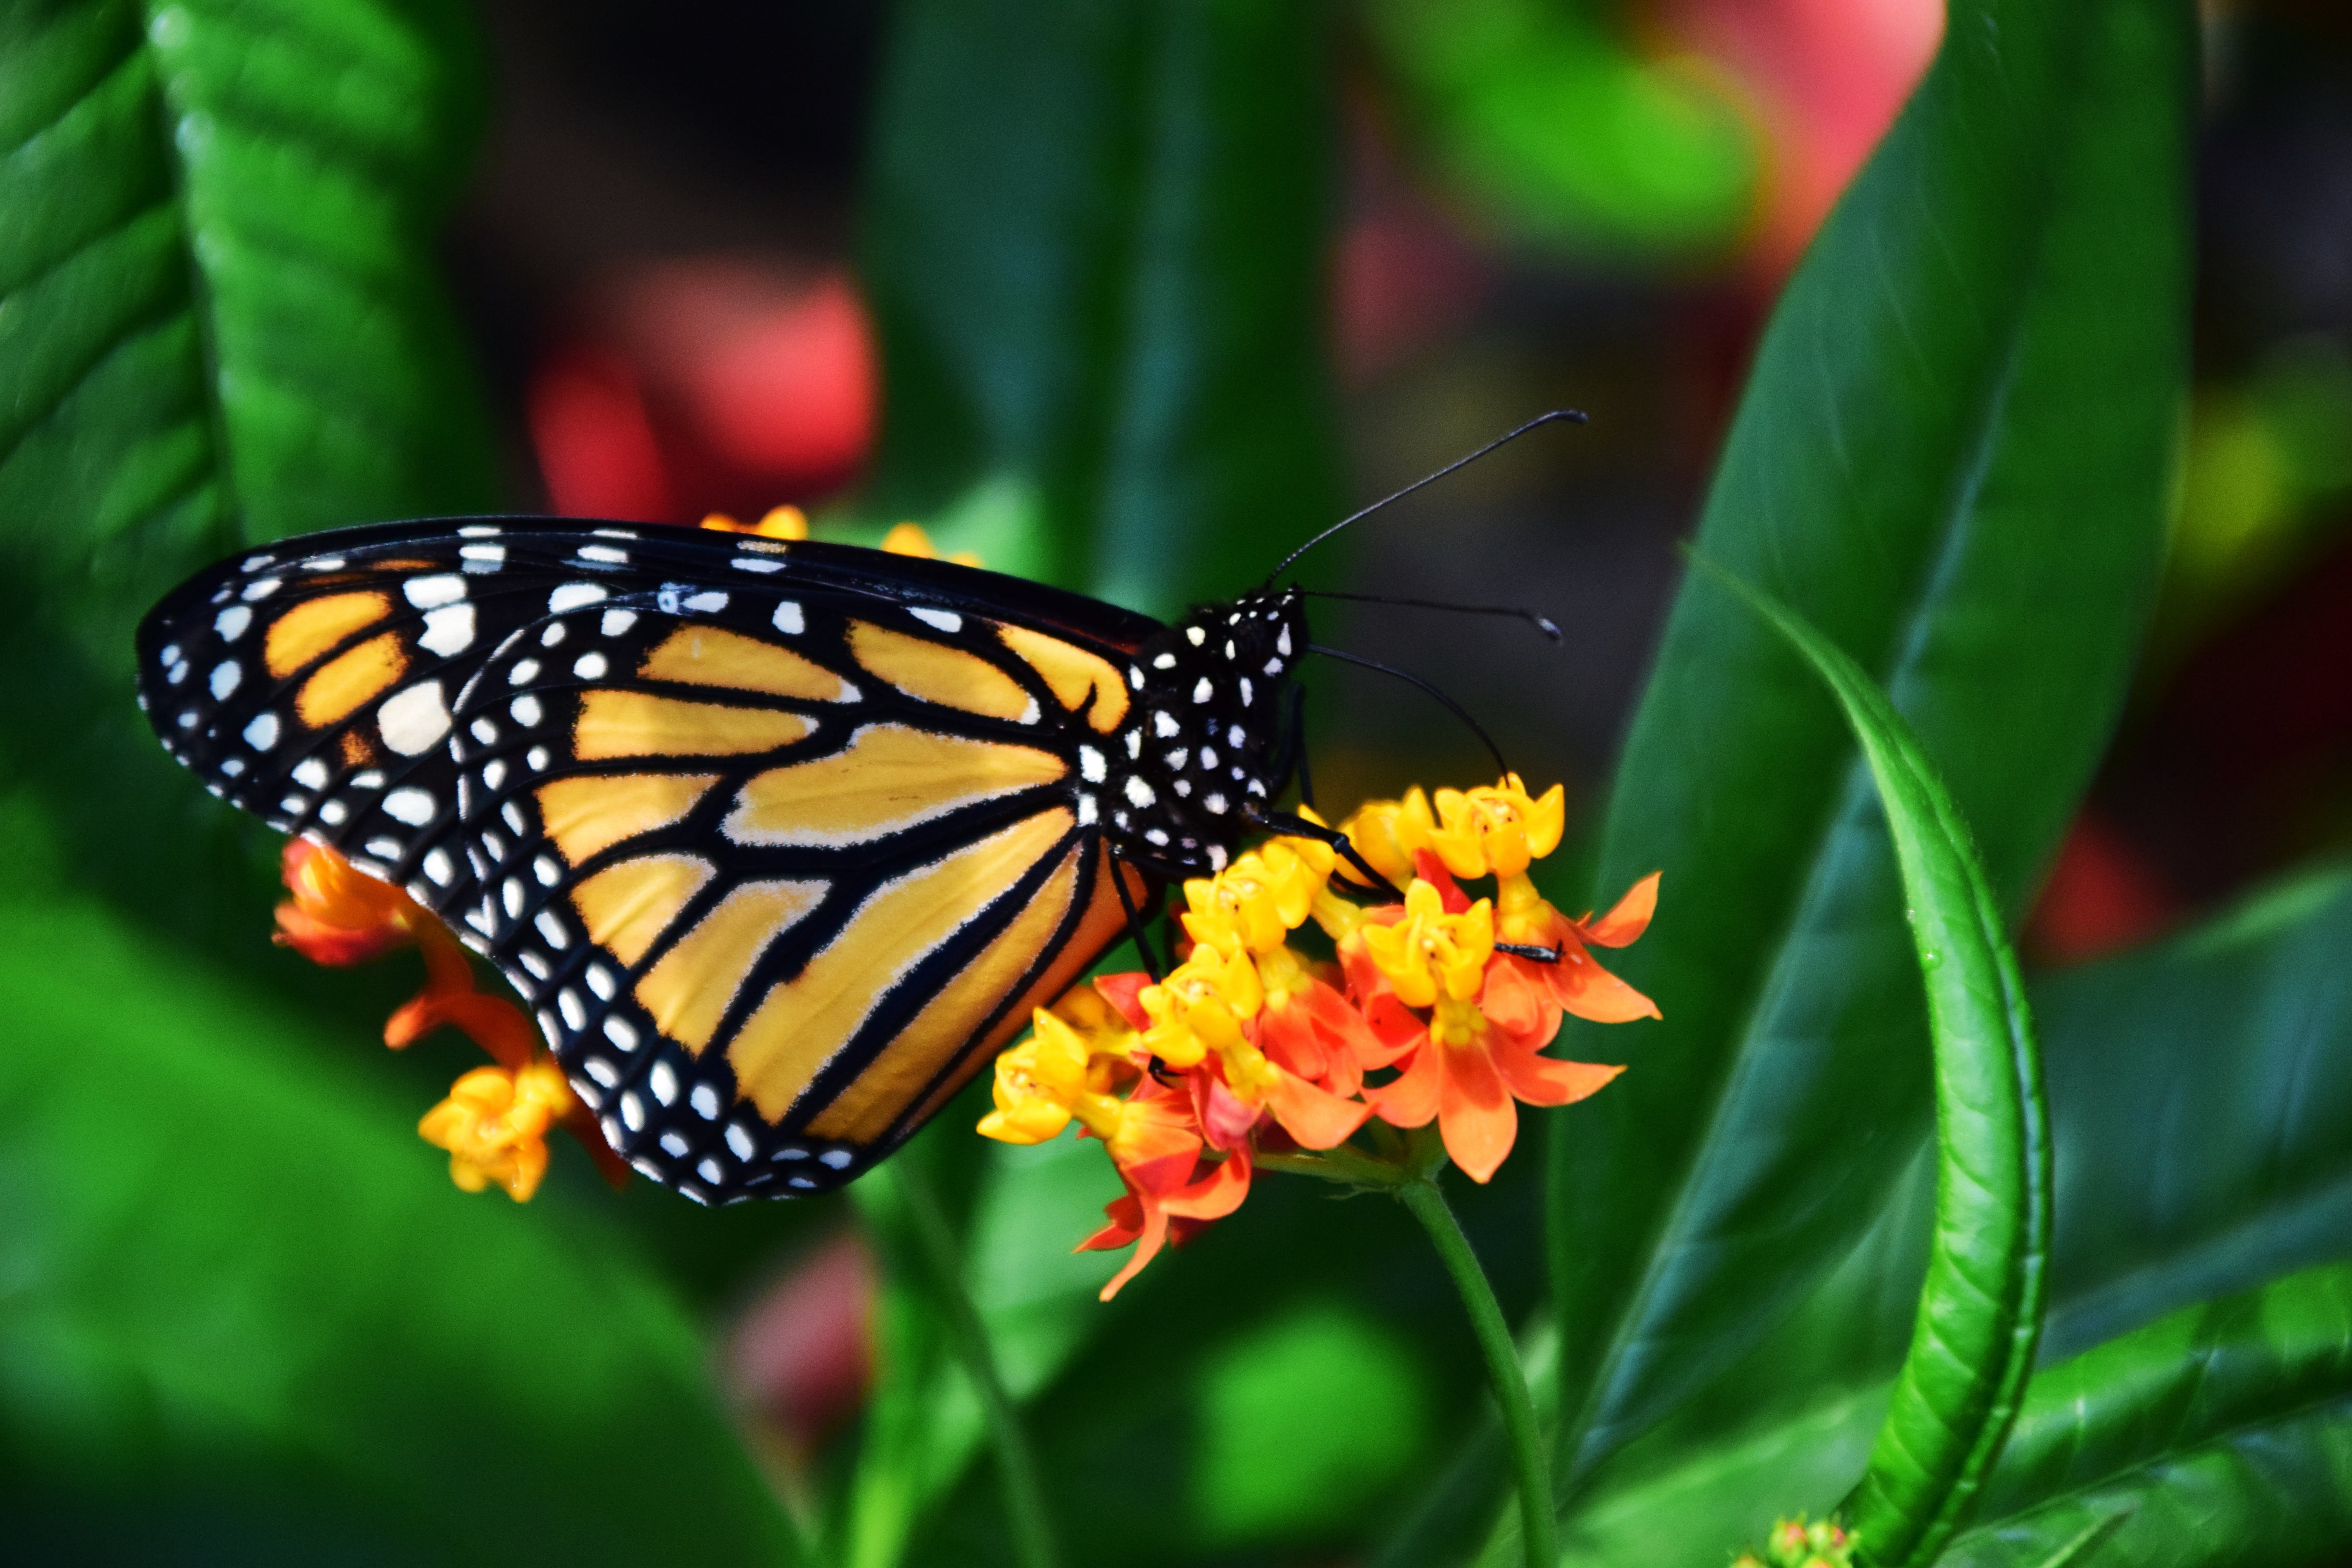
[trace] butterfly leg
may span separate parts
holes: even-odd
[[[1149,939],[1145,922],[1131,895],[1118,864],[1114,858],[1109,869],[1115,890],[1127,921],[1130,936],[1136,946],[1146,972],[1156,985],[1165,979],[1165,970]]]
[[[1403,893],[1367,862],[1349,838],[1338,829],[1310,821],[1293,813],[1253,808],[1251,818],[1255,824],[1276,833],[1317,840],[1333,847],[1374,890],[1387,895],[1391,901],[1402,902]]]

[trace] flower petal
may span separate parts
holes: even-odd
[[[1142,1226],[1133,1253],[1128,1261],[1100,1290],[1098,1300],[1108,1302],[1153,1258],[1168,1239],[1169,1216],[1157,1205],[1146,1205]]]
[[[1238,1208],[1249,1193],[1253,1165],[1246,1151],[1229,1156],[1203,1178],[1167,1196],[1160,1205],[1171,1216],[1203,1222],[1224,1217]]]
[[[1517,1120],[1515,1103],[1489,1054],[1482,1046],[1444,1049],[1445,1069],[1442,1078],[1438,1115],[1444,1144],[1454,1163],[1476,1182],[1486,1184],[1508,1154],[1516,1140]]]
[[[1423,1036],[1418,1049],[1397,1079],[1383,1086],[1365,1085],[1362,1095],[1381,1120],[1398,1128],[1417,1128],[1427,1124],[1438,1112],[1442,1080],[1444,1074],[1444,1049]]]
[[[1624,1070],[1622,1067],[1591,1064],[1545,1057],[1533,1050],[1503,1046],[1492,1053],[1496,1069],[1511,1094],[1520,1101],[1538,1106],[1559,1106],[1580,1100],[1600,1089]]]
[[[1372,1112],[1370,1105],[1334,1094],[1277,1067],[1266,1095],[1267,1105],[1276,1121],[1304,1149],[1328,1150],[1346,1142]]]
[[[1663,1016],[1653,1001],[1601,967],[1580,949],[1568,948],[1553,972],[1551,990],[1564,1010],[1577,1016],[1599,1023],[1621,1023],[1643,1017],[1657,1018]]]
[[[1634,884],[1609,912],[1590,924],[1580,924],[1579,934],[1584,941],[1599,945],[1614,948],[1629,945],[1644,932],[1654,913],[1662,872],[1654,872]]]

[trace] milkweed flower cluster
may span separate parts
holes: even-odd
[[[291,897],[276,910],[278,941],[316,963],[338,967],[365,962],[413,942],[425,962],[426,984],[386,1021],[385,1044],[400,1049],[445,1024],[458,1028],[484,1049],[495,1064],[465,1073],[419,1123],[420,1136],[450,1153],[452,1180],[467,1193],[499,1184],[519,1202],[532,1197],[548,1166],[547,1136],[556,1127],[571,1132],[588,1149],[610,1181],[625,1180],[627,1169],[609,1147],[547,1051],[536,1025],[511,1001],[476,990],[471,961],[448,927],[396,887],[359,870],[333,848],[297,837],[284,847],[281,872]]]
[[[1744,1552],[1734,1562],[1731,1568],[1852,1568],[1859,1544],[1856,1535],[1831,1520],[1807,1524],[1801,1517],[1777,1522],[1761,1550]]]
[[[1034,1016],[1032,1035],[999,1056],[984,1135],[1014,1144],[1042,1143],[1075,1123],[1104,1143],[1127,1191],[1080,1249],[1136,1248],[1101,1293],[1108,1300],[1163,1247],[1239,1207],[1261,1163],[1339,1150],[1370,1124],[1410,1131],[1435,1125],[1444,1155],[1475,1181],[1487,1182],[1515,1144],[1518,1103],[1556,1107],[1591,1096],[1623,1069],[1544,1056],[1565,1015],[1612,1024],[1659,1014],[1650,1000],[1600,966],[1588,948],[1626,946],[1643,932],[1654,910],[1658,876],[1644,878],[1601,919],[1566,917],[1537,891],[1529,869],[1560,843],[1565,797],[1559,785],[1534,798],[1516,773],[1491,786],[1367,803],[1339,828],[1362,859],[1404,894],[1401,902],[1365,905],[1372,888],[1331,845],[1309,837],[1274,837],[1213,877],[1184,882],[1181,919],[1191,950],[1161,981],[1136,972],[1101,976]],[[1333,958],[1318,963],[1291,942],[1310,920],[1332,942]],[[1474,898],[1461,884],[1492,878],[1493,894]]]

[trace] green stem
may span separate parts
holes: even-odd
[[[900,1158],[882,1167],[894,1179],[907,1215],[936,1280],[936,1293],[948,1325],[950,1348],[980,1395],[1002,1481],[1017,1562],[1024,1568],[1055,1568],[1058,1556],[1037,1466],[1018,1414],[998,1370],[987,1332],[965,1287],[960,1249],[929,1183],[911,1160]]]
[[[1396,1189],[1401,1200],[1423,1225],[1459,1291],[1486,1363],[1493,1390],[1499,1406],[1519,1490],[1526,1561],[1529,1568],[1556,1568],[1559,1558],[1549,1470],[1535,1408],[1507,1321],[1466,1237],[1434,1181],[1424,1178],[1405,1183]]]

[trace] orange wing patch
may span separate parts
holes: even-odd
[[[773,710],[692,701],[635,691],[596,689],[584,693],[575,730],[574,751],[583,760],[685,755],[727,755],[768,751],[801,740],[814,729],[815,721],[798,714]]]
[[[836,674],[797,653],[757,638],[710,626],[688,626],[676,632],[650,652],[639,666],[639,675],[653,679],[760,692],[782,697],[822,701],[856,700],[856,691]]]
[[[269,625],[265,640],[264,660],[271,675],[282,679],[359,630],[391,614],[389,595],[379,592],[358,592],[330,595],[298,605]]]
[[[973,1036],[983,1019],[1015,990],[1059,928],[1072,903],[1082,851],[1073,847],[1054,876],[979,955],[934,995],[906,1028],[878,1052],[808,1127],[815,1136],[863,1144],[878,1142],[903,1111]]]
[[[407,667],[407,656],[397,633],[387,632],[351,648],[320,667],[303,683],[297,695],[294,710],[301,721],[311,729],[320,729],[334,724],[401,679]],[[371,598],[376,595],[347,595],[339,597]]]
[[[1060,639],[1021,626],[1007,624],[997,626],[999,637],[1042,675],[1058,701],[1071,712],[1085,714],[1090,726],[1102,734],[1115,731],[1127,715],[1129,700],[1128,686],[1118,668],[1100,657]]]
[[[717,775],[644,773],[607,777],[580,777],[555,781],[539,787],[536,795],[545,831],[567,861],[575,866],[614,845],[680,821],[717,780]]]
[[[744,784],[721,829],[735,843],[826,847],[869,841],[973,804],[1059,781],[1067,774],[1064,760],[1034,748],[940,734],[893,723],[861,726],[843,752],[759,773]]]
[[[821,1068],[853,1041],[885,994],[920,962],[994,902],[1076,826],[1073,812],[1058,808],[1029,817],[881,886],[866,898],[833,942],[812,957],[797,974],[772,988],[726,1049],[742,1097],[752,1101],[766,1120],[779,1122]]]
[[[716,868],[700,858],[682,853],[640,857],[615,864],[581,881],[570,895],[591,941],[607,950],[625,965],[635,967],[675,921],[687,903],[716,875]]]
[[[863,668],[911,697],[987,717],[1030,723],[1038,716],[1034,700],[1016,680],[977,654],[860,621],[852,621],[847,631],[851,651]]]
[[[635,995],[663,1032],[698,1054],[706,1047],[743,980],[771,942],[820,904],[829,884],[820,880],[748,881],[733,889],[710,913],[680,938],[635,985]]]
[[[1149,895],[1149,886],[1140,874],[1116,862],[1107,850],[1098,851],[1097,872],[1089,902],[1066,941],[1049,965],[945,1080],[910,1111],[902,1105],[893,1126],[925,1121],[943,1106],[1015,1036],[1028,1026],[1034,1008],[1051,1004],[1078,981],[1097,955],[1129,923],[1109,877],[1126,876],[1133,903],[1140,910]]]

